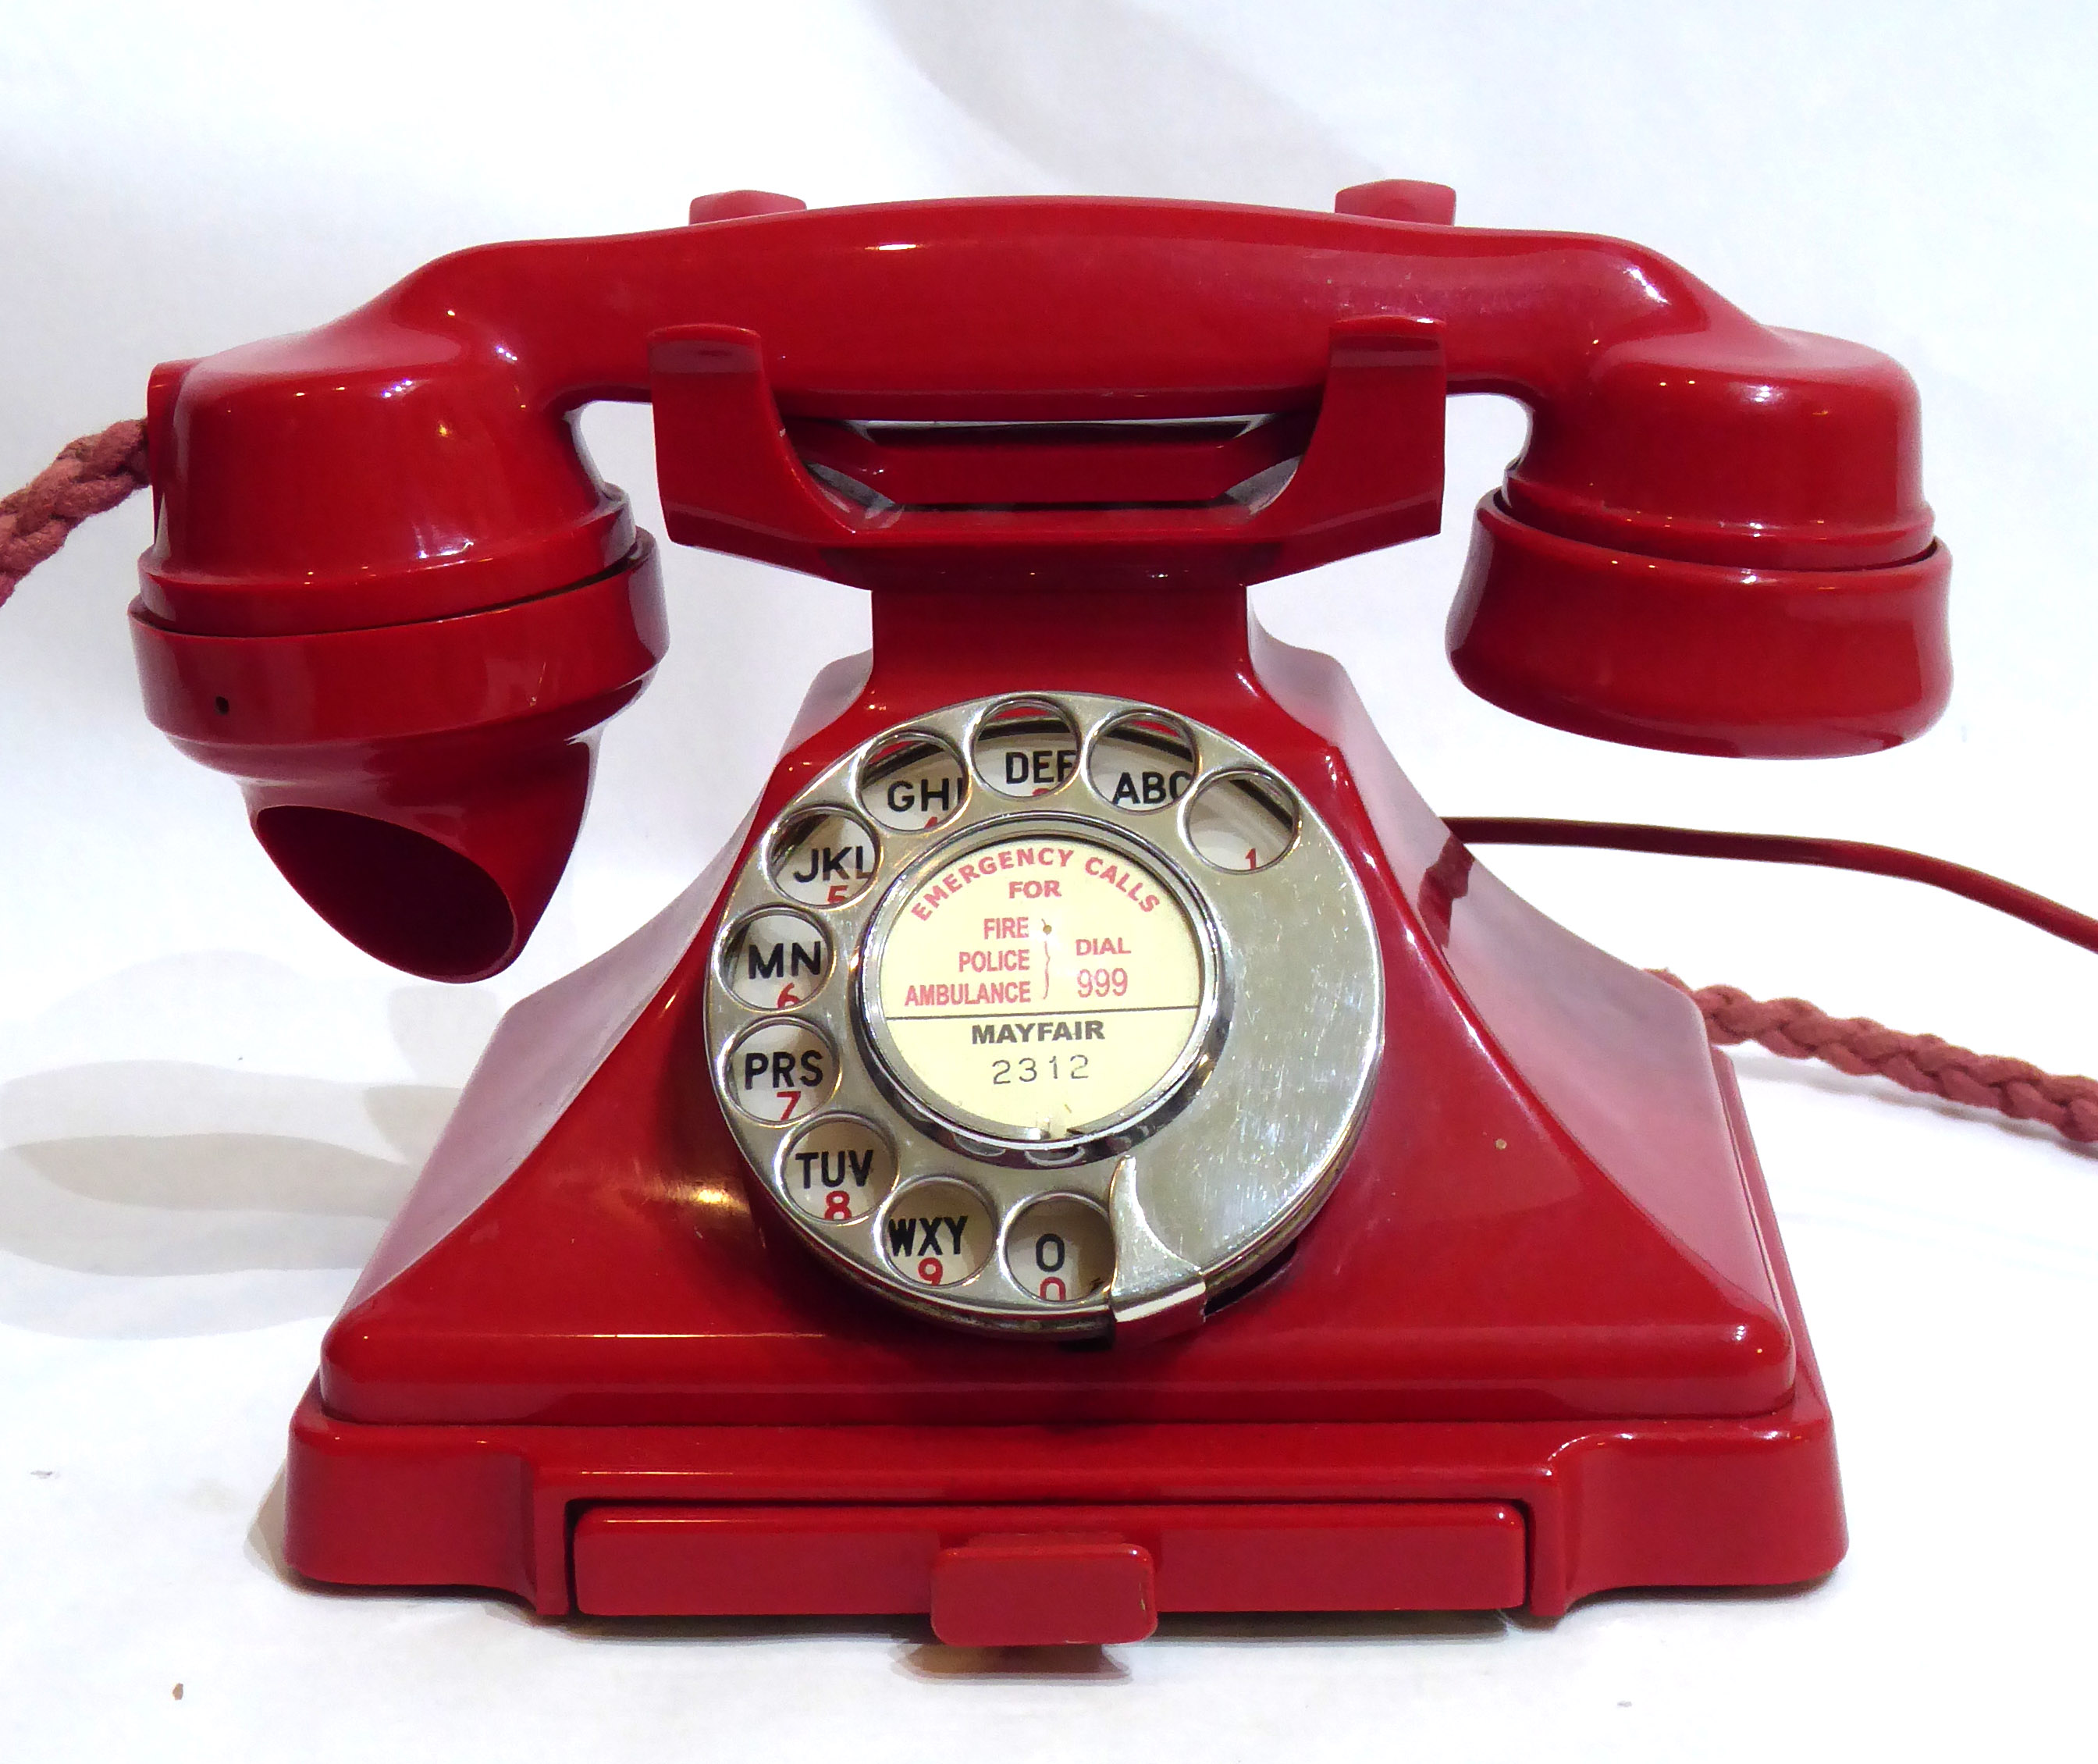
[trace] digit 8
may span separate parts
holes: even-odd
[[[852,1201],[849,1194],[843,1190],[834,1190],[826,1195],[823,1218],[827,1222],[849,1222],[853,1218]]]

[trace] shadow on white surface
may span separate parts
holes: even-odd
[[[1512,1628],[1547,1634],[1578,1622],[1586,1613],[1600,1613],[1605,1608],[1628,1604],[1643,1608],[1672,1604],[1691,1605],[1771,1605],[1809,1599],[1828,1587],[1843,1573],[1841,1564],[1828,1573],[1806,1581],[1774,1586],[1635,1586],[1610,1588],[1581,1597],[1563,1616],[1542,1617],[1521,1608],[1498,1614]]]
[[[1460,1612],[1331,1612],[1178,1613],[1162,1617],[1157,1635],[1166,1639],[1194,1642],[1258,1642],[1266,1644],[1315,1643],[1335,1640],[1372,1640],[1391,1643],[1476,1644],[1501,1640],[1507,1633],[1510,1613],[1499,1611]]]
[[[907,1678],[933,1683],[973,1680],[1008,1681],[1046,1681],[1064,1684],[1117,1684],[1128,1683],[1131,1674],[1126,1664],[1099,1644],[990,1648],[955,1647],[936,1642],[923,1642],[899,1653],[895,1663],[898,1671]]]
[[[384,997],[379,1048],[356,1047],[333,1032],[307,1046],[292,1014],[313,1012],[313,989],[275,964],[200,957],[145,965],[103,978],[24,1025],[18,1042],[30,1058],[59,1056],[79,1043],[80,1019],[119,1028],[114,1039],[146,1052],[187,1043],[200,1057],[112,1059],[25,1070],[0,1081],[0,1257],[10,1264],[0,1288],[0,1321],[50,1334],[100,1339],[167,1338],[253,1328],[331,1314],[403,1199],[458,1099],[457,1080],[492,1029],[498,1006],[487,995],[429,986],[396,989]],[[321,1067],[405,1060],[410,1082],[361,1083],[237,1064],[258,1044],[274,1059]]]
[[[289,1565],[283,1551],[287,1471],[280,1465],[246,1535],[246,1553],[249,1560],[287,1586],[303,1589],[308,1585]]]
[[[217,1274],[252,1268],[359,1267],[406,1192],[429,1136],[449,1114],[458,1093],[432,1086],[391,1086],[366,1090],[323,1080],[234,1071],[178,1062],[123,1062],[54,1070],[0,1085],[0,1126],[56,1113],[86,1120],[118,1117],[147,1097],[180,1095],[185,1104],[231,1122],[308,1113],[323,1121],[359,1102],[382,1133],[410,1155],[388,1159],[327,1142],[269,1132],[115,1133],[15,1140],[0,1154],[18,1168],[0,1189],[0,1247],[48,1265],[100,1275]]]

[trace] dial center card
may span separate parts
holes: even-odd
[[[978,846],[923,877],[886,917],[887,937],[877,947],[874,990],[905,1079],[941,1113],[963,1113],[1016,1136],[1061,1139],[1106,1126],[1145,1100],[1178,1065],[1196,1031],[1205,1000],[1205,970],[1199,936],[1172,889],[1152,868],[1120,849],[1061,831],[1014,834]]]

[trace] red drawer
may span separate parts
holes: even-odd
[[[1493,1502],[1428,1502],[1133,1507],[734,1507],[601,1505],[585,1510],[575,1527],[573,1558],[577,1608],[597,1616],[931,1614],[943,1640],[976,1645],[1137,1639],[1165,1612],[1487,1609],[1519,1606],[1525,1597],[1525,1524],[1518,1508]]]

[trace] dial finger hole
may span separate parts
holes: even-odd
[[[1108,723],[1095,739],[1088,763],[1088,779],[1095,792],[1112,806],[1139,812],[1165,807],[1178,801],[1192,785],[1197,768],[1195,744],[1186,728],[1172,717],[1147,711],[1124,714]]]
[[[781,1126],[814,1113],[828,1098],[836,1080],[836,1059],[827,1038],[812,1025],[792,1016],[755,1025],[736,1039],[722,1064],[722,1088],[740,1112],[755,1121]]]
[[[959,1285],[978,1272],[988,1260],[995,1234],[995,1218],[986,1200],[972,1185],[950,1177],[932,1177],[912,1183],[895,1196],[881,1220],[882,1251],[894,1270],[909,1282],[928,1288]]]
[[[830,973],[831,954],[829,940],[814,922],[799,913],[770,909],[746,918],[733,928],[722,946],[718,972],[724,985],[742,1003],[762,1010],[786,1010],[805,1003],[821,990]]]
[[[1034,1297],[1051,1305],[1074,1305],[1099,1293],[1113,1277],[1115,1246],[1108,1217],[1098,1205],[1081,1196],[1064,1195],[1044,1197],[1024,1207],[1007,1231],[1005,1256],[1007,1270],[1015,1284]]]
[[[847,904],[865,890],[877,872],[880,845],[876,836],[854,816],[840,810],[821,809],[796,816],[779,828],[772,844],[767,872],[781,894],[807,906],[832,906]]]
[[[923,732],[906,731],[877,743],[862,763],[858,785],[858,798],[875,820],[885,827],[907,832],[938,827],[959,813],[968,792],[966,774],[958,754],[943,740]]]
[[[1264,772],[1239,770],[1218,774],[1205,781],[1187,807],[1186,828],[1188,842],[1204,859],[1221,870],[1245,871],[1262,870],[1287,854],[1296,842],[1300,820],[1293,794],[1279,779]]]
[[[817,1119],[797,1135],[781,1154],[779,1168],[781,1183],[791,1200],[802,1212],[827,1224],[853,1224],[876,1211],[895,1183],[898,1166],[887,1137],[870,1124],[854,1117],[839,1115]]]
[[[1003,796],[1021,798],[1041,796],[1060,788],[1077,770],[1080,744],[1077,727],[1064,709],[1047,699],[1020,698],[1005,700],[987,712],[978,725],[972,751],[976,773],[985,784]]]

